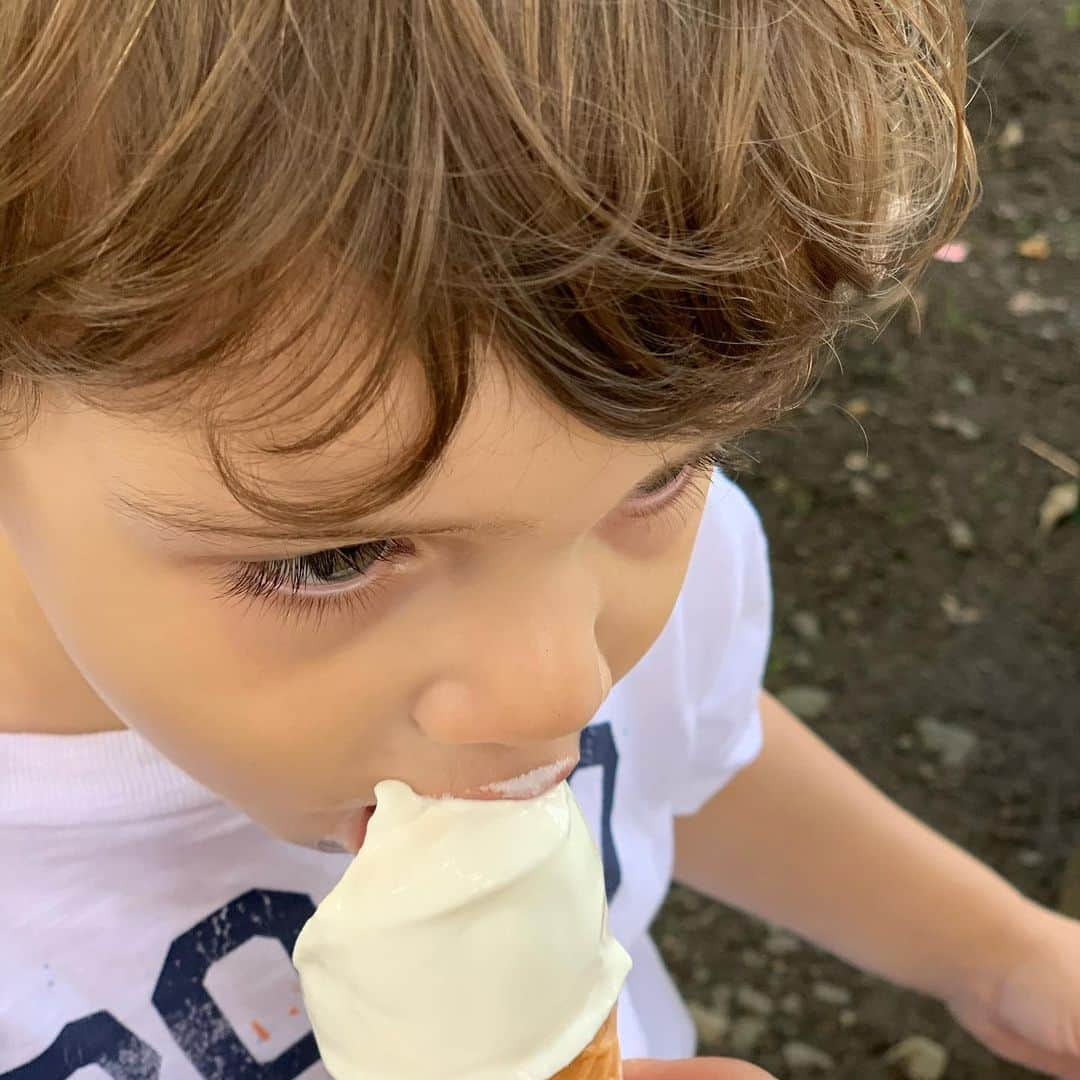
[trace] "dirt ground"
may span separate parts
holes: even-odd
[[[876,341],[864,332],[848,340],[811,401],[781,427],[746,442],[756,459],[739,478],[762,514],[770,539],[776,598],[775,641],[766,685],[774,694],[804,686],[824,691],[800,706],[813,729],[900,803],[996,867],[1027,894],[1057,908],[1080,867],[1080,517],[1075,513],[1049,532],[1039,531],[1040,507],[1068,474],[1024,445],[1031,435],[1074,459],[1080,458],[1080,205],[1080,4],[1061,0],[974,0],[972,56],[978,55],[970,122],[981,153],[983,200],[961,236],[971,249],[962,263],[936,263],[923,285],[924,315],[920,333],[906,311]],[[906,1075],[882,1060],[889,1048],[910,1035],[930,1036],[948,1051],[947,1080],[1018,1078],[1036,1075],[996,1060],[960,1031],[941,1006],[873,979],[777,930],[676,887],[653,931],[699,1021],[702,1053],[738,1054],[783,1078],[815,1075],[862,1080]],[[790,1066],[793,1040],[829,1055],[814,1068]]]

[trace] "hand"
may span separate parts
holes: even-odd
[[[624,1062],[624,1080],[775,1080],[768,1074],[751,1064],[731,1059],[709,1058],[696,1058],[677,1061],[667,1061],[639,1059]]]
[[[1012,940],[996,946],[966,987],[946,1001],[953,1014],[964,1027],[996,1053],[1014,1062],[1065,1080],[1080,1080],[1080,923],[1025,899],[1018,907]]]

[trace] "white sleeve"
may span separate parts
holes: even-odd
[[[695,555],[688,581],[683,641],[686,652],[686,687],[690,694],[685,772],[671,798],[675,815],[692,815],[742,769],[756,759],[762,747],[763,735],[758,705],[771,637],[772,595],[767,542],[758,513],[740,488],[717,472],[706,513],[710,516],[708,542]]]

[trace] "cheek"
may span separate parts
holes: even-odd
[[[616,681],[622,678],[654,644],[670,618],[685,579],[702,514],[700,510],[690,515],[685,528],[660,556],[615,566],[605,594],[610,598],[597,625],[598,640]]]
[[[339,647],[297,653],[286,649],[281,639],[275,649],[256,628],[270,620],[224,605],[190,576],[139,556],[110,557],[118,548],[114,539],[85,532],[77,548],[54,545],[36,559],[34,587],[43,610],[69,656],[98,696],[130,727],[140,732],[177,765],[208,787],[281,833],[295,832],[288,818],[363,795],[373,780],[355,773],[356,762],[366,760],[393,709],[387,661],[375,655],[362,673]]]

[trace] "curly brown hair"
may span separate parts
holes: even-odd
[[[478,365],[494,355],[590,429],[618,439],[733,438],[790,410],[807,388],[818,348],[867,303],[908,284],[971,208],[977,181],[965,116],[966,31],[961,0],[382,0],[303,4],[282,0],[6,0],[0,25],[0,398],[9,428],[29,425],[50,387],[102,409],[197,416],[222,479],[240,502],[271,521],[316,526],[376,510],[416,487],[438,461],[470,399]],[[228,404],[248,398],[247,427],[299,400],[332,406],[331,418],[284,442],[262,426],[260,450],[280,454],[313,453],[355,425],[380,400],[404,362],[419,364],[431,409],[411,452],[358,493],[285,502],[244,473],[226,449]],[[274,358],[302,341],[305,361],[273,365]]]

